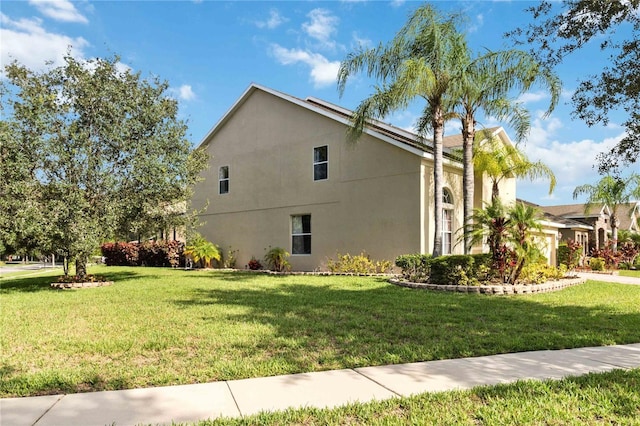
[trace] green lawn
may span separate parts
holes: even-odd
[[[1,308],[0,313],[0,395],[5,397],[203,382],[343,368],[484,355],[511,352],[640,342],[640,287],[593,282],[549,294],[503,297],[421,291],[391,286],[383,278],[300,276],[271,276],[243,273],[137,268],[96,267],[89,270],[115,281],[111,287],[56,292],[48,288],[53,276],[33,276],[0,281]]]
[[[522,381],[512,384],[476,388],[472,390],[417,395],[409,398],[399,398],[363,404],[354,404],[334,409],[292,409],[282,412],[266,413],[241,419],[219,419],[196,423],[200,426],[235,425],[362,425],[542,425],[591,425],[599,424],[640,425],[640,368],[628,371],[618,370],[606,373],[588,375],[556,381]]]
[[[620,270],[619,273],[620,276],[624,276],[631,277],[640,278],[640,270]]]

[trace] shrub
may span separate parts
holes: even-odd
[[[396,258],[395,263],[401,270],[401,274],[403,278],[413,282],[425,282],[429,279],[430,273],[430,261],[433,257],[429,254],[409,254],[405,255],[402,255]]]
[[[259,260],[258,260],[254,257],[252,257],[248,263],[248,265],[247,265],[250,270],[258,270],[262,269],[262,265]]]
[[[282,272],[287,271],[291,269],[291,267],[287,259],[288,259],[290,255],[285,249],[278,247],[271,248],[271,246],[269,250],[264,256],[264,260],[267,265],[269,269],[278,272]]]
[[[592,270],[597,271],[603,271],[605,268],[605,261],[603,258],[595,257],[594,257],[589,260],[589,266]]]
[[[529,284],[539,284],[551,280],[557,280],[563,278],[567,271],[566,265],[562,265],[558,268],[544,263],[532,263],[524,266],[520,277],[520,281]]]
[[[112,242],[101,244],[101,252],[105,259],[105,264],[109,266],[151,266],[158,267],[167,266],[176,267],[184,262],[184,243],[177,241],[149,241],[140,243]]]
[[[474,257],[470,255],[452,255],[448,256],[442,256],[434,258],[430,261],[431,267],[431,273],[430,280],[432,283],[446,285],[480,285],[479,281],[475,273],[474,263],[475,263]]]
[[[373,261],[368,254],[363,252],[358,255],[353,256],[349,254],[336,253],[336,259],[327,259],[327,268],[330,272],[335,273],[371,274],[381,273],[385,273],[390,270],[392,265],[390,261],[385,260],[377,261]]]
[[[187,245],[184,251],[185,256],[191,257],[195,263],[206,268],[211,268],[211,264],[212,260],[220,261],[221,257],[219,249],[216,245],[208,241],[199,235],[196,235]]]
[[[101,252],[105,259],[105,264],[108,266],[139,266],[139,249],[137,243],[117,242],[109,242],[101,245]]]

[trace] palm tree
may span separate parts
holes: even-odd
[[[510,220],[507,214],[507,211],[499,198],[492,199],[491,203],[486,205],[484,209],[475,209],[472,217],[472,221],[465,226],[465,233],[462,238],[470,237],[472,245],[473,244],[486,242],[489,247],[489,251],[492,256],[492,266],[496,274],[503,280],[506,276],[507,258],[508,251],[506,246],[510,224]]]
[[[456,89],[454,96],[458,99],[457,114],[462,126],[463,152],[463,168],[464,224],[469,225],[473,211],[474,185],[473,145],[476,131],[476,118],[479,110],[483,110],[485,114],[507,122],[515,130],[517,142],[523,140],[529,132],[530,122],[528,111],[508,97],[516,88],[520,94],[530,89],[533,84],[537,84],[548,89],[551,96],[550,105],[544,116],[549,116],[557,104],[561,88],[561,83],[557,76],[537,62],[534,57],[525,52],[517,50],[490,52],[475,59],[462,68],[460,76],[454,82]],[[468,234],[464,240],[465,254],[471,251],[471,238]]]
[[[541,231],[541,226],[539,222],[541,215],[540,211],[534,207],[520,202],[511,208],[508,213],[510,226],[509,231],[509,240],[515,252],[517,261],[515,266],[512,270],[509,279],[510,283],[515,284],[519,277],[526,262],[540,252],[535,242],[532,231]]]
[[[619,211],[622,205],[629,203],[633,199],[640,199],[640,175],[633,173],[625,179],[617,176],[605,175],[596,185],[586,184],[582,185],[575,188],[573,194],[574,199],[583,194],[588,196],[585,206],[585,213],[588,213],[594,204],[603,204],[609,207],[610,213],[610,224],[612,232],[613,246],[613,250],[617,251],[618,228],[620,223],[619,218]]]
[[[485,142],[476,138],[476,144],[473,161],[475,169],[479,172],[486,173],[492,184],[492,200],[499,197],[499,183],[504,179],[509,177],[526,178],[533,180],[540,178],[549,178],[549,193],[552,193],[556,184],[556,179],[552,170],[546,165],[540,161],[533,162],[528,159],[525,153],[515,146],[508,144],[504,144],[495,138],[491,138]]]
[[[342,96],[347,80],[353,74],[361,71],[382,82],[375,86],[374,93],[360,103],[352,116],[352,124],[348,132],[348,140],[355,141],[361,136],[367,121],[384,118],[391,111],[407,107],[415,98],[422,98],[426,103],[416,127],[421,138],[429,130],[433,132],[434,182],[434,239],[433,256],[442,254],[442,224],[443,170],[443,147],[442,143],[445,121],[451,117],[452,97],[446,95],[451,89],[451,81],[459,67],[459,61],[468,51],[464,36],[457,31],[455,25],[457,19],[455,15],[443,17],[431,5],[425,5],[417,9],[388,45],[380,44],[377,48],[365,49],[361,48],[350,54],[341,62],[338,75],[338,88]]]

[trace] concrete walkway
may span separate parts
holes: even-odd
[[[0,399],[0,424],[7,426],[84,425],[104,425],[169,424],[173,422],[192,422],[220,417],[241,417],[264,411],[282,410],[291,407],[334,407],[354,402],[364,402],[420,393],[472,388],[476,386],[513,382],[520,379],[557,379],[589,373],[640,367],[640,343],[627,345],[548,351],[537,351],[480,357],[329,371],[201,384],[35,397]]]
[[[621,276],[612,274],[601,273],[583,272],[579,272],[577,276],[590,280],[625,284],[640,285],[640,278],[630,277]]]

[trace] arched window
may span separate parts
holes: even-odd
[[[454,208],[453,197],[449,189],[443,188],[443,202],[442,221],[443,225],[442,246],[442,254],[452,254],[453,223],[453,216]]]

